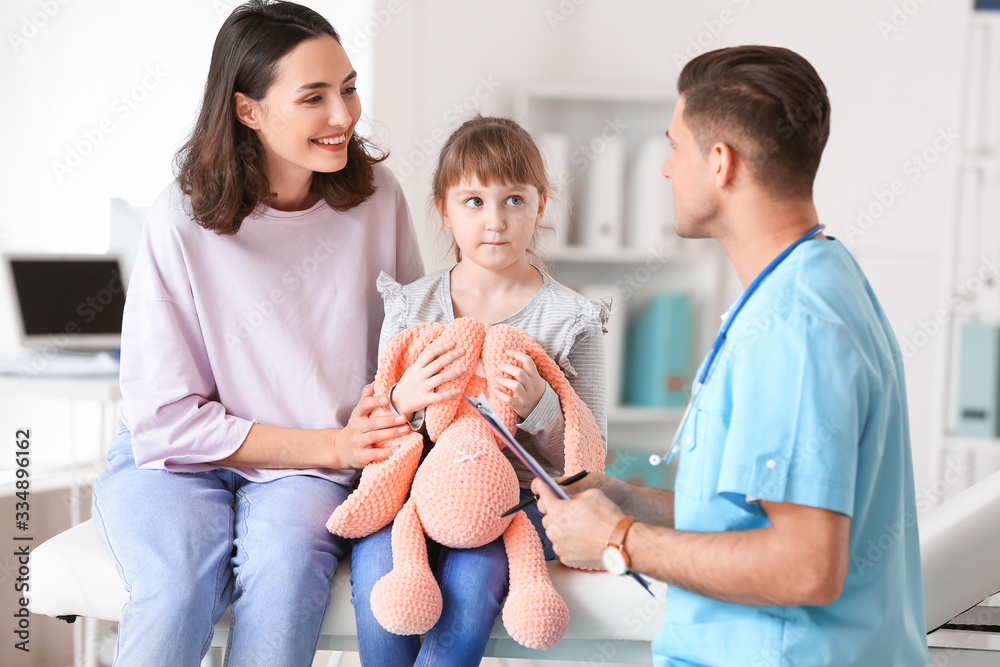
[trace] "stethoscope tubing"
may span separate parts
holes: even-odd
[[[751,282],[724,323],[712,346],[705,362],[692,386],[692,393],[684,411],[670,447],[664,457],[654,454],[650,456],[650,465],[669,464],[679,451],[679,440],[691,412],[697,401],[701,389],[708,380],[716,359],[726,341],[728,332],[743,307],[760,285],[798,246],[819,234],[825,229],[825,225],[820,224],[805,233],[768,264]]]

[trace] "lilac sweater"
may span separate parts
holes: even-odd
[[[306,211],[284,212],[266,208],[245,219],[238,234],[223,237],[201,227],[190,217],[188,203],[175,181],[161,193],[148,213],[129,286],[123,322],[121,367],[122,419],[131,432],[137,466],[189,473],[211,469],[207,463],[231,455],[243,442],[253,423],[308,429],[344,427],[365,385],[374,378],[383,306],[375,281],[382,270],[412,281],[424,273],[407,206],[397,182],[386,168],[376,165],[376,193],[362,205],[344,213],[335,211],[321,201]],[[297,470],[233,469],[252,481],[265,481],[293,474],[307,474],[349,484],[357,471],[325,469]]]

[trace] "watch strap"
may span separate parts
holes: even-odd
[[[623,516],[616,525],[607,543],[608,547],[615,547],[624,552],[624,543],[628,531],[636,520],[635,517]]]

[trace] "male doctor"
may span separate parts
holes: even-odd
[[[596,473],[569,488],[572,498],[563,502],[537,480],[533,487],[557,556],[566,564],[639,572],[669,583],[664,624],[652,643],[655,665],[767,666],[924,666],[928,660],[903,365],[895,336],[862,270],[840,242],[821,233],[811,187],[829,134],[830,108],[825,86],[812,66],[798,54],[779,47],[748,46],[711,51],[689,62],[678,79],[680,95],[668,133],[672,148],[662,168],[675,193],[676,231],[682,237],[715,239],[728,257],[746,291],[726,315],[732,324],[717,356],[704,362],[698,376],[705,380],[679,433],[679,467],[673,492],[635,487]]]

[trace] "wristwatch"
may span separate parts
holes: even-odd
[[[627,533],[631,526],[636,521],[634,517],[624,516],[616,525],[602,553],[602,560],[606,570],[612,574],[625,575],[630,571],[630,560],[624,546]]]

